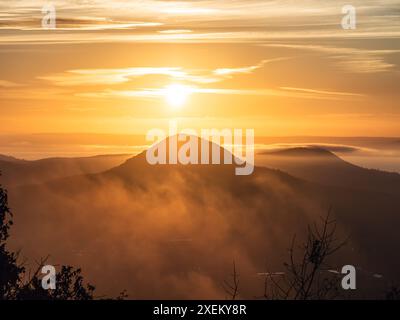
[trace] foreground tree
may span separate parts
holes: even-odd
[[[96,287],[89,284],[85,285],[80,269],[75,269],[70,266],[62,266],[60,272],[56,274],[57,284],[56,289],[52,290],[43,290],[40,275],[40,271],[46,259],[41,261],[36,271],[31,276],[27,271],[25,267],[18,262],[18,253],[8,251],[6,247],[6,242],[9,237],[9,231],[12,225],[12,214],[8,206],[7,192],[0,185],[0,300],[14,300],[27,299],[44,300],[48,299],[55,300],[90,300],[94,298],[93,294]],[[118,298],[126,298],[126,294],[122,295]]]
[[[224,281],[222,286],[228,298],[232,300],[236,300],[238,298],[239,294],[239,275],[237,272],[236,267],[236,263],[237,262],[233,261],[233,271],[231,275],[231,279],[229,281],[227,280]]]
[[[285,299],[297,300],[320,299],[333,299],[339,296],[339,286],[341,279],[340,274],[327,264],[327,259],[345,245],[346,241],[340,242],[335,238],[336,227],[337,225],[335,220],[331,219],[331,209],[326,216],[319,227],[317,224],[308,227],[307,241],[301,246],[296,248],[296,239],[294,236],[289,253],[289,262],[284,263],[285,272],[271,273],[266,273],[264,297],[267,299]]]
[[[6,241],[9,236],[9,230],[12,224],[12,216],[8,207],[7,192],[0,187],[0,299],[8,299],[15,298],[21,283],[21,276],[25,271],[23,267],[18,265],[17,262],[18,254],[12,252],[8,252],[6,248]]]

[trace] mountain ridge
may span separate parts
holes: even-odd
[[[17,186],[8,191],[15,218],[15,229],[13,235],[13,247],[24,247],[24,251],[32,257],[42,256],[50,251],[57,262],[59,258],[82,267],[103,292],[109,293],[122,287],[133,293],[135,298],[159,297],[180,298],[200,298],[205,296],[190,290],[191,286],[203,288],[205,282],[209,298],[211,290],[216,297],[222,297],[218,284],[228,272],[233,258],[237,261],[242,281],[241,293],[246,297],[252,297],[263,281],[254,275],[265,270],[265,258],[274,270],[278,269],[294,234],[301,239],[307,226],[320,219],[331,206],[338,224],[339,237],[345,238],[351,233],[351,239],[347,249],[334,261],[340,265],[352,264],[383,274],[390,279],[397,279],[400,260],[394,257],[387,265],[385,258],[400,249],[400,244],[397,227],[400,223],[400,202],[395,195],[370,191],[320,185],[314,182],[304,180],[277,169],[257,167],[251,176],[235,176],[233,165],[149,165],[143,153],[103,172],[55,179],[38,185]],[[107,281],[106,273],[115,275],[114,282]],[[171,296],[171,281],[178,288]],[[181,243],[175,239],[188,239]],[[121,265],[114,261],[124,261]]]
[[[392,194],[400,194],[400,174],[395,172],[389,172],[373,169],[368,169],[355,165],[344,160],[333,153],[327,150],[319,148],[292,148],[292,149],[263,153],[262,161],[262,165],[268,167],[282,170],[296,177],[326,185],[355,188],[356,189],[368,190],[384,192]]]

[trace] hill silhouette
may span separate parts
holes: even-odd
[[[104,155],[91,157],[73,158],[49,158],[38,160],[28,161],[6,156],[0,156],[0,170],[2,174],[2,182],[7,187],[12,187],[17,185],[42,183],[53,179],[81,174],[101,172],[110,168],[116,166],[132,156],[124,154],[122,155]]]
[[[330,186],[335,186],[380,192],[384,192],[399,195],[400,193],[400,174],[371,169],[362,168],[345,161],[331,152],[321,148],[299,147],[301,148],[292,148],[280,151],[266,152],[261,153],[263,156],[262,161],[263,165],[273,168],[282,170],[294,176],[307,180]]]
[[[293,234],[303,238],[307,224],[318,219],[332,205],[338,222],[339,236],[351,235],[349,247],[338,257],[337,264],[353,264],[371,272],[383,274],[385,278],[397,280],[400,260],[392,254],[400,249],[398,231],[400,202],[397,196],[387,193],[333,186],[325,186],[297,178],[279,170],[257,167],[251,176],[238,176],[234,174],[235,165],[149,165],[143,153],[108,171],[56,179],[39,185],[18,186],[10,190],[10,201],[15,213],[15,228],[12,243],[15,248],[23,247],[30,257],[40,256],[47,252],[69,264],[82,266],[91,283],[96,283],[99,290],[113,296],[122,288],[126,288],[132,298],[224,298],[224,293],[219,283],[230,271],[232,258],[240,271],[243,297],[252,298],[262,284],[257,274],[265,271],[267,261],[269,269],[279,270]]]
[[[5,155],[0,154],[0,161],[15,162],[21,162],[24,161],[11,156]]]

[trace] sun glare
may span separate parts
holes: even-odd
[[[191,92],[190,87],[183,85],[177,84],[173,84],[168,86],[167,86],[164,91],[164,95],[166,100],[170,107],[174,109],[178,109],[180,108],[186,103],[187,99]]]

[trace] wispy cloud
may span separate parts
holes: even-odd
[[[295,44],[267,44],[264,46],[273,47],[277,47],[290,49],[305,50],[321,53],[326,57],[335,61],[336,66],[343,71],[361,73],[370,73],[385,72],[390,70],[397,65],[387,62],[386,56],[392,54],[400,53],[400,50],[378,50],[354,48],[315,45]]]
[[[371,1],[355,0],[351,3],[356,7],[358,15],[358,30],[346,31],[340,27],[342,5],[333,0],[322,1],[312,0],[293,1],[289,0],[265,1],[261,0],[213,1],[165,1],[151,0],[139,1],[119,0],[113,1],[95,0],[87,1],[61,0],[56,2],[58,29],[68,34],[62,34],[55,32],[38,34],[41,18],[41,2],[29,0],[0,2],[0,30],[8,31],[0,38],[0,43],[30,43],[35,44],[48,43],[91,42],[132,42],[137,41],[158,42],[181,41],[208,42],[250,42],[257,43],[271,39],[302,39],[319,38],[323,39],[342,38],[364,38],[400,37],[400,26],[397,0]],[[161,24],[178,32],[155,29]],[[150,27],[146,33],[135,32],[135,28]],[[10,34],[11,29],[17,31]],[[100,36],[99,31],[105,32]],[[82,18],[82,11],[86,16]]]
[[[131,68],[109,69],[84,69],[70,70],[63,73],[38,77],[38,79],[46,80],[52,82],[57,85],[64,86],[94,85],[107,84],[118,84],[128,82],[132,78],[153,75],[161,75],[180,79],[185,77],[187,75],[182,68],[176,67],[133,67]]]
[[[344,92],[337,92],[295,88],[259,89],[209,88],[201,88],[194,86],[184,86],[188,94],[224,95],[260,96],[267,96],[288,97],[306,99],[331,100],[342,100],[353,99],[361,96],[361,95]],[[129,98],[146,98],[144,99],[164,98],[168,93],[167,88],[144,88],[146,89],[122,90],[115,90],[107,89],[102,91],[81,93],[76,94],[77,96],[89,98],[120,98],[124,99]]]
[[[276,61],[282,60],[282,58],[276,58],[278,59],[264,60],[253,66],[229,68],[220,68],[213,70],[199,70],[185,69],[181,67],[135,67],[111,69],[83,69],[69,70],[65,72],[51,75],[39,76],[38,79],[49,81],[56,85],[63,86],[95,85],[112,84],[119,84],[128,82],[133,78],[155,75],[165,76],[177,81],[185,81],[194,83],[205,84],[220,82],[227,78],[231,78],[233,75],[246,74],[250,74],[263,67],[266,63]]]
[[[194,32],[192,30],[184,29],[170,29],[166,30],[162,30],[158,31],[159,33],[166,34],[181,34],[190,33]]]
[[[236,74],[248,74],[252,73],[257,70],[264,67],[267,63],[272,62],[284,60],[289,58],[281,57],[283,58],[279,58],[267,60],[263,60],[259,63],[255,65],[243,67],[229,68],[219,68],[213,71],[213,75],[214,74],[218,76],[224,76],[229,77]]]
[[[1,87],[6,88],[18,87],[22,85],[20,84],[6,80],[1,80],[0,78],[0,89]]]
[[[104,31],[108,30],[131,29],[146,27],[156,27],[164,25],[159,22],[133,22],[115,21],[105,18],[83,18],[74,18],[72,19],[56,19],[57,27],[55,31]],[[33,19],[22,22],[14,23],[13,20],[0,22],[0,30],[34,31],[43,31],[43,29],[38,22],[38,19]],[[75,37],[78,41],[78,36]]]
[[[280,87],[282,90],[295,92],[306,93],[324,96],[349,96],[360,97],[365,96],[362,94],[346,92],[329,91],[323,90],[310,89],[304,88],[284,87]]]

